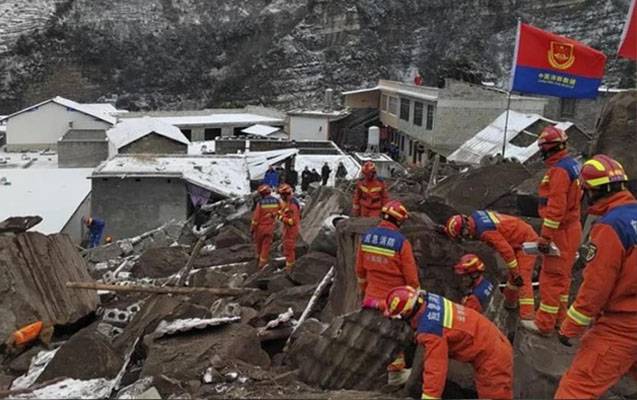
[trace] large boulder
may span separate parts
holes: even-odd
[[[547,338],[535,334],[520,328],[515,335],[514,348],[514,398],[553,398],[555,392],[562,376],[571,364],[577,348],[576,346],[570,348],[562,345],[555,336]],[[624,378],[607,393],[607,397],[628,398],[634,398],[637,394],[637,383],[632,379]]]
[[[336,262],[336,258],[328,254],[320,252],[310,252],[297,260],[294,268],[290,275],[291,280],[302,285],[307,284],[316,284],[322,280],[325,275]]]
[[[215,238],[215,245],[217,249],[227,248],[239,244],[251,243],[251,238],[246,232],[250,231],[247,229],[243,231],[233,225],[229,225],[222,228],[220,232]]]
[[[184,267],[189,257],[185,251],[179,247],[160,247],[158,248],[150,248],[143,253],[131,271],[134,277],[139,277],[158,278],[167,277],[176,273]]]
[[[63,234],[44,235],[36,232],[26,232],[11,236],[0,236],[0,340],[4,341],[10,333],[22,326],[37,320],[44,320],[60,325],[70,324],[94,311],[98,303],[96,291],[69,289],[65,286],[67,281],[92,282],[87,266],[69,237]]]
[[[622,163],[629,177],[633,178],[637,178],[637,148],[635,142],[635,133],[637,130],[637,90],[629,90],[631,91],[622,92],[613,96],[603,109],[597,129],[598,133],[597,142],[595,148],[595,153],[603,153],[615,158]]]
[[[36,381],[37,384],[61,377],[85,380],[100,378],[110,379],[115,378],[124,365],[123,355],[117,352],[115,348],[111,345],[110,340],[96,329],[97,324],[93,324],[74,335],[59,349]]]

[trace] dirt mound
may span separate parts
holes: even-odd
[[[134,277],[141,277],[156,278],[167,277],[176,273],[186,264],[189,255],[179,247],[160,247],[146,250],[141,256],[131,271]]]
[[[595,153],[603,153],[615,158],[622,163],[627,173],[630,178],[637,178],[637,145],[635,141],[635,135],[637,131],[637,89],[616,94],[611,99],[604,108],[597,128],[598,134],[597,143],[595,147]]]

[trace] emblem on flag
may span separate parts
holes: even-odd
[[[573,44],[550,41],[550,48],[548,52],[548,60],[550,65],[554,68],[558,69],[563,70],[567,69],[571,67],[575,61],[574,50],[574,46]]]

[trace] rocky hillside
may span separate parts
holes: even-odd
[[[628,7],[629,0],[427,0],[79,0],[49,1],[13,0],[0,7],[0,28],[13,32],[24,30],[23,34],[3,38],[0,48],[0,114],[54,95],[65,95],[80,101],[117,96],[120,105],[133,109],[180,108],[239,105],[260,103],[281,108],[318,103],[327,86],[339,90],[371,85],[379,78],[408,79],[417,67],[427,83],[435,85],[441,76],[453,76],[471,80],[492,80],[504,85],[508,78],[517,17],[541,27],[574,37],[614,55]],[[610,57],[606,85],[634,86],[634,64]],[[20,7],[29,9],[34,18],[16,18]]]

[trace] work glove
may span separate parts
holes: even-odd
[[[567,347],[572,347],[572,343],[570,342],[570,338],[561,334],[558,333],[558,339],[561,344]]]
[[[541,253],[545,254],[549,254],[550,252],[550,247],[551,241],[550,239],[543,236],[541,236],[538,241],[538,251]]]
[[[509,281],[512,285],[517,287],[521,287],[524,285],[524,281],[520,274],[514,273],[512,273],[509,279]]]

